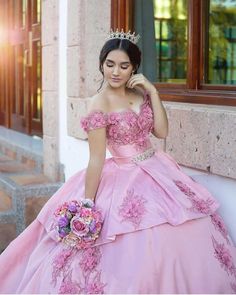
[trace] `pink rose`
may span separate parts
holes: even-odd
[[[137,121],[137,118],[135,113],[131,110],[131,111],[126,112],[125,115],[126,122],[130,125],[128,126],[135,126]]]
[[[117,125],[119,121],[120,117],[120,114],[115,112],[111,112],[108,117],[108,123],[113,125]]]
[[[147,130],[150,123],[145,117],[141,117],[141,115],[138,119],[138,126],[139,126],[141,130]]]
[[[87,118],[82,118],[80,122],[81,123],[81,127],[86,131],[88,131],[89,126],[89,122]]]
[[[74,216],[71,220],[70,222],[71,230],[75,235],[79,237],[84,237],[89,231],[89,227],[85,224],[83,219],[77,216]]]

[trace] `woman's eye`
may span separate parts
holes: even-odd
[[[106,63],[107,67],[113,67],[113,65],[111,64],[107,64]]]
[[[123,69],[128,69],[128,67],[120,67]]]

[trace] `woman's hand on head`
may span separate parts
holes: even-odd
[[[132,76],[131,77],[128,81],[126,85],[129,88],[134,88],[141,87],[145,90],[151,94],[153,91],[153,93],[156,92],[156,88],[154,86],[144,75],[140,73],[141,74],[136,74]]]

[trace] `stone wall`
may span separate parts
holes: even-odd
[[[59,151],[58,143],[59,133],[58,103],[59,85],[58,86],[59,60],[58,50],[59,42],[59,0],[44,0],[42,3],[42,86],[43,108],[43,132],[44,154],[44,174],[48,176],[51,180],[56,181],[60,178],[59,174],[59,159],[58,155]]]
[[[166,140],[166,151],[172,155],[180,164],[190,167],[202,170],[207,171],[213,174],[224,176],[236,179],[236,107],[204,105],[181,103],[173,103],[169,102],[165,104],[169,119],[169,135]]]
[[[98,57],[99,59],[99,53],[110,29],[110,1],[106,0],[99,0],[99,6],[97,0],[84,1],[70,0],[68,3],[68,59],[67,57],[68,64],[67,68],[68,78],[68,105],[67,109],[68,119],[68,135],[78,138],[86,139],[86,136],[79,125],[80,118],[86,114],[87,106],[90,96],[96,93],[102,77],[98,70],[99,66]]]

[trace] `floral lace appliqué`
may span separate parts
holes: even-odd
[[[215,238],[212,235],[212,241],[215,252],[214,253],[215,258],[219,261],[222,268],[226,271],[228,275],[230,274],[234,276],[236,279],[236,268],[233,262],[233,259],[228,248],[222,243],[217,242]]]
[[[123,218],[122,221],[128,221],[132,223],[135,228],[138,228],[142,220],[143,216],[146,212],[145,203],[148,201],[141,196],[137,195],[134,194],[134,190],[128,190],[127,193],[126,197],[124,198],[122,203],[120,207],[119,208],[119,215]]]
[[[107,123],[107,118],[106,114],[105,114],[101,111],[92,111],[88,116],[81,119],[81,127],[87,132],[94,129],[106,127]]]
[[[146,147],[147,147],[148,137],[150,133],[153,128],[153,112],[151,106],[150,99],[146,93],[144,100],[140,107],[139,113],[137,113],[131,109],[127,109],[123,111],[117,112],[113,112],[105,113],[101,111],[94,111],[89,114],[85,117],[81,119],[81,125],[83,129],[87,132],[94,129],[99,128],[106,127],[106,134],[109,146],[116,145],[120,146],[121,145],[134,144],[137,150],[141,150]]]
[[[213,200],[209,198],[205,200],[200,198],[196,196],[195,192],[194,192],[185,184],[180,181],[176,180],[178,181],[174,181],[174,182],[179,189],[186,195],[191,202],[192,203],[192,207],[189,209],[195,212],[206,214],[208,214],[212,213],[212,208],[210,207],[214,204],[214,200]]]
[[[72,281],[72,271],[70,271],[63,279],[63,280],[59,289],[59,294],[80,294],[82,290],[77,282]]]
[[[222,218],[221,217],[218,213],[215,213],[211,215],[211,220],[216,230],[218,230],[227,242],[229,244],[230,244],[229,237],[228,239],[229,235],[229,234],[227,229]]]
[[[235,294],[236,294],[236,283],[232,283],[230,284],[232,289]]]
[[[83,250],[83,252],[82,257],[80,263],[79,261],[80,268],[81,268],[84,280],[80,285],[81,289],[81,293],[90,294],[103,294],[104,292],[104,287],[107,285],[102,282],[101,277],[101,270],[98,270],[98,266],[102,255],[98,247],[93,247]]]
[[[69,270],[71,258],[73,255],[75,251],[74,249],[70,248],[65,248],[67,249],[63,249],[59,254],[57,254],[53,261],[53,262],[52,281],[55,287],[57,280],[57,278],[60,276],[66,277]]]
[[[147,139],[149,134],[153,128],[153,113],[149,101],[146,97],[143,103],[140,108],[139,114],[132,110],[127,110],[119,112],[112,112],[107,114],[108,116],[107,120],[108,124],[107,129],[107,133],[108,145],[119,145],[134,144],[138,151],[139,150],[146,147],[147,143]]]
[[[74,248],[63,249],[59,254],[57,254],[53,261],[52,283],[56,286],[59,278],[62,277],[62,281],[59,287],[59,294],[103,294],[105,285],[101,279],[101,270],[97,269],[101,258],[101,253],[98,247],[91,247],[80,251]],[[75,280],[72,279],[73,274],[72,263],[73,261],[80,258],[77,272],[81,272],[81,275],[74,274],[74,277],[78,277],[81,279]]]

